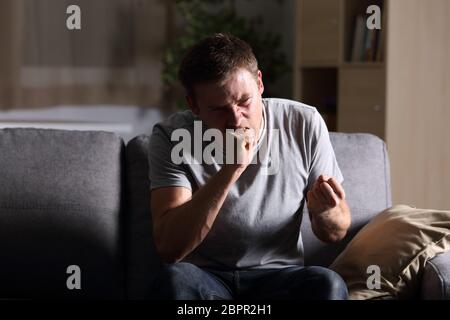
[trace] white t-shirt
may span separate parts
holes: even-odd
[[[343,178],[335,157],[326,125],[316,108],[294,101],[282,99],[263,99],[263,113],[264,125],[257,146],[256,156],[257,162],[248,166],[236,183],[232,186],[210,231],[202,243],[183,260],[201,267],[224,269],[241,269],[280,268],[303,264],[303,247],[300,232],[303,208],[307,192],[321,174],[332,176],[342,183]],[[211,164],[174,164],[171,159],[171,151],[178,141],[171,141],[172,132],[176,129],[183,128],[194,134],[194,121],[200,121],[191,111],[187,110],[174,114],[154,127],[149,150],[149,174],[151,189],[170,186],[182,186],[190,189],[194,192],[220,170],[222,164],[215,162]]]

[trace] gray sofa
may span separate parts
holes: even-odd
[[[143,299],[153,298],[152,281],[162,266],[153,245],[149,203],[149,190],[147,152],[149,137],[145,135],[136,136],[125,146],[122,139],[112,133],[96,131],[68,131],[67,130],[25,129],[0,129],[0,298],[84,298]],[[305,212],[302,228],[307,265],[329,265],[355,233],[375,215],[391,205],[388,155],[383,141],[371,135],[332,133],[331,137],[338,161],[345,178],[344,185],[353,216],[351,231],[344,241],[335,245],[326,245],[317,240],[311,232],[308,217]],[[429,262],[424,273],[421,292],[419,298],[450,299],[450,254],[443,254]],[[68,290],[67,279],[72,275],[66,268],[74,264],[80,268],[81,289]]]

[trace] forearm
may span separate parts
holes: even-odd
[[[228,166],[223,166],[221,170],[214,176],[203,186],[194,193],[191,199],[182,205],[165,213],[158,230],[160,231],[155,236],[158,238],[156,242],[160,244],[158,249],[165,260],[169,262],[176,262],[182,259],[196,248],[203,240],[209,232],[222,206],[231,187],[240,176],[240,171],[234,167]]]
[[[327,242],[335,242],[340,240],[344,238],[351,223],[351,217],[349,208],[345,200],[341,200],[338,206],[337,206],[332,209],[326,210],[322,212],[316,212],[310,213],[311,223],[312,228],[317,237],[321,240]]]

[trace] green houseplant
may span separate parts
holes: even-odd
[[[163,57],[162,81],[166,92],[166,97],[169,104],[174,104],[180,109],[185,107],[182,91],[179,86],[177,77],[178,67],[184,54],[189,47],[200,40],[215,33],[230,33],[241,38],[249,43],[252,47],[260,65],[260,69],[264,71],[265,81],[269,83],[275,82],[278,77],[289,69],[284,53],[279,49],[281,44],[281,36],[272,32],[262,31],[261,26],[263,22],[260,15],[250,19],[238,16],[235,0],[175,0],[176,9],[185,24],[181,33],[166,50]],[[270,96],[270,91],[265,93]],[[271,0],[280,2],[280,0]]]

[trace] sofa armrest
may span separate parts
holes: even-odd
[[[427,262],[425,268],[423,276],[422,283],[421,298],[429,300],[431,299],[436,300],[450,300],[450,252],[445,252],[447,253],[440,254]]]

